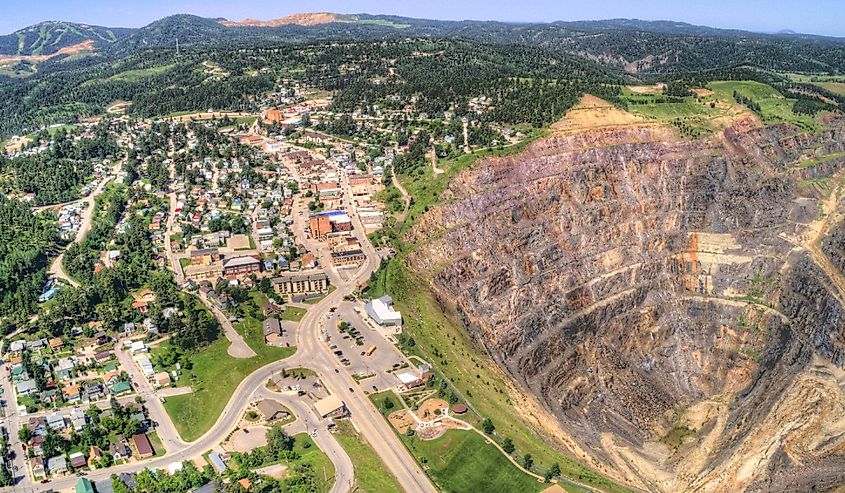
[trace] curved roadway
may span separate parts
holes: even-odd
[[[160,423],[158,431],[167,451],[166,455],[159,457],[89,472],[85,475],[92,480],[100,480],[122,472],[135,472],[147,468],[165,467],[172,463],[197,458],[221,442],[237,425],[250,403],[259,398],[275,398],[291,409],[297,417],[298,426],[305,425],[306,431],[316,432],[315,441],[333,462],[336,472],[332,493],[349,492],[354,480],[353,464],[346,453],[326,428],[329,422],[318,417],[311,407],[299,398],[272,392],[265,388],[266,381],[284,368],[299,367],[309,368],[317,372],[328,391],[340,397],[350,412],[352,421],[406,491],[428,493],[437,491],[434,486],[375,407],[345,368],[336,364],[328,346],[321,337],[320,327],[331,307],[338,305],[378,268],[379,256],[363,233],[364,228],[356,216],[355,229],[367,258],[364,264],[347,280],[343,280],[332,271],[328,271],[337,289],[309,309],[300,323],[297,333],[297,352],[289,358],[270,363],[248,375],[239,385],[212,428],[196,441],[187,444],[180,438],[154,393],[147,387],[139,393],[146,397],[152,418]],[[72,488],[78,478],[66,477],[49,482],[48,487],[59,490]],[[14,490],[32,492],[42,490],[26,475]],[[131,361],[126,361],[127,369],[136,367]],[[118,356],[124,359],[129,356],[119,351]]]

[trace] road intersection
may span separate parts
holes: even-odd
[[[164,468],[175,462],[196,459],[223,441],[238,424],[251,403],[262,398],[277,399],[298,417],[292,429],[301,429],[302,425],[313,434],[316,443],[331,460],[336,470],[332,493],[350,492],[354,479],[354,469],[351,459],[327,429],[329,421],[323,419],[300,398],[271,391],[265,387],[266,382],[284,368],[302,367],[315,371],[328,391],[340,397],[348,409],[353,423],[402,486],[408,491],[427,493],[436,491],[435,487],[363,391],[346,368],[337,363],[321,332],[321,326],[331,309],[349,301],[345,301],[380,265],[380,257],[365,235],[363,226],[356,215],[354,232],[358,238],[366,255],[366,260],[354,273],[343,278],[332,268],[326,269],[336,289],[308,310],[297,330],[296,353],[291,357],[269,363],[250,374],[240,383],[214,425],[198,440],[188,443],[182,440],[156,394],[127,353],[118,344],[116,354],[124,368],[131,372],[139,394],[145,401],[152,419],[158,424],[157,432],[167,452],[163,456],[88,472],[86,476],[94,482],[124,472],[137,472],[145,468]],[[22,454],[18,453],[15,459],[19,480],[13,491],[27,493],[42,490],[27,474]],[[10,429],[12,446],[20,450],[16,435],[22,420],[15,410],[5,419]],[[55,490],[71,489],[78,478],[66,477],[50,481],[49,487]],[[182,280],[181,269],[174,257],[167,238],[165,242],[169,261],[178,282]],[[168,218],[168,233],[172,231],[176,195],[170,193],[171,213]],[[295,232],[304,239],[303,221],[295,221]],[[10,383],[4,382],[8,395],[15,395]],[[352,203],[350,188],[346,186],[346,200]],[[324,246],[314,243],[318,252]]]

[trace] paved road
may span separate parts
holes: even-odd
[[[246,343],[243,338],[234,328],[226,315],[203,295],[199,293],[198,297],[204,305],[210,309],[215,316],[222,327],[226,338],[230,341],[230,345],[227,349],[227,353],[234,358],[249,358],[257,355]],[[177,198],[175,192],[171,191],[168,195],[170,206],[167,222],[167,231],[165,241],[165,251],[176,281],[180,286],[184,281],[181,265],[173,252],[170,237],[172,235],[176,214],[176,210]],[[170,165],[170,176],[175,182],[175,169],[173,164]]]
[[[96,198],[103,192],[107,183],[113,179],[115,175],[109,175],[102,180],[91,194],[83,199],[79,199],[69,203],[77,203],[87,200],[87,205],[82,215],[80,228],[77,231],[75,237],[71,243],[75,243],[81,241],[90,230]],[[78,287],[78,283],[70,278],[64,270],[63,265],[64,252],[55,258],[49,269],[48,275],[63,280],[74,287]],[[113,168],[112,173],[116,173],[119,165],[117,165]]]
[[[257,355],[249,346],[238,332],[234,328],[228,317],[214,304],[203,294],[199,291],[198,297],[206,307],[210,309],[215,316],[222,327],[226,338],[231,342],[227,349],[227,353],[234,358],[250,358]]]
[[[360,282],[367,279],[379,264],[379,256],[366,238],[362,223],[352,214],[356,233],[367,256],[366,262],[345,282],[332,269],[328,270],[337,289],[309,310],[301,322],[297,334],[297,353],[287,359],[272,362],[248,375],[238,386],[212,428],[197,440],[188,444],[181,440],[152,390],[144,384],[145,380],[130,357],[122,350],[117,354],[140,387],[141,396],[146,396],[152,417],[160,424],[159,434],[168,453],[164,456],[90,472],[86,476],[92,480],[104,479],[113,474],[139,471],[146,467],[155,468],[199,457],[222,441],[238,423],[249,405],[256,397],[267,395],[264,386],[268,379],[286,367],[305,367],[316,371],[329,392],[339,396],[350,411],[353,422],[406,491],[428,493],[437,490],[368,398],[360,390],[356,391],[357,384],[347,370],[336,363],[328,346],[321,338],[320,324],[331,308],[344,302],[343,298],[356,290]],[[353,479],[352,463],[332,435],[325,430],[324,422],[316,419],[309,406],[303,407],[291,400],[284,400],[300,419],[315,423],[316,440],[321,449],[329,455],[337,471],[332,493],[349,492]],[[77,482],[74,476],[51,481],[49,487],[57,490],[70,488]],[[35,492],[41,489],[25,476],[14,491]],[[347,203],[351,204],[351,197],[347,186]],[[18,429],[16,425],[10,434],[15,437]]]

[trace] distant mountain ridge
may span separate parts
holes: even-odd
[[[116,42],[132,33],[136,29],[126,28],[115,28],[60,21],[46,21],[19,30],[11,34],[0,36],[0,55],[41,56],[47,56],[55,54],[66,48],[91,40],[95,49],[101,49]]]
[[[845,39],[793,33],[769,34],[730,29],[721,29],[673,21],[648,21],[636,19],[614,19],[591,21],[559,21],[548,23],[524,23],[466,20],[459,21],[423,19],[384,15],[313,12],[296,14],[269,20],[244,19],[240,21],[206,18],[188,14],[171,15],[137,29],[113,28],[63,22],[46,22],[0,37],[0,55],[62,56],[72,47],[89,40],[94,43],[91,49],[107,57],[119,57],[144,49],[181,47],[187,48],[328,41],[351,41],[393,39],[401,37],[428,38],[461,38],[483,43],[522,44],[577,55],[620,71],[639,76],[682,71],[695,71],[753,63],[766,69],[837,74],[845,73]]]
[[[344,21],[345,16],[339,14],[328,12],[315,12],[313,13],[302,13],[292,14],[281,18],[264,21],[249,18],[238,21],[231,21],[226,19],[222,19],[217,22],[227,27],[276,27],[284,25],[291,25],[310,26]]]

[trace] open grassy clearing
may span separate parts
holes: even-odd
[[[337,430],[333,435],[351,458],[354,468],[355,486],[352,490],[364,493],[401,493],[403,489],[372,448],[357,432],[348,420],[336,420]]]
[[[143,78],[149,77],[163,73],[175,66],[175,64],[167,64],[169,65],[164,65],[141,69],[129,70],[115,74],[108,78],[108,80],[115,81],[124,81],[129,82],[136,81]]]
[[[416,458],[426,467],[430,476],[442,491],[466,493],[500,491],[528,493],[540,491],[548,486],[521,471],[515,466],[494,446],[485,442],[485,438],[473,431],[449,430],[441,437],[435,440],[425,441],[415,437],[403,437],[403,441]]]
[[[716,96],[725,101],[733,101],[733,95],[734,91],[752,100],[760,106],[760,118],[765,125],[787,122],[806,130],[816,130],[820,128],[812,116],[793,114],[792,108],[796,100],[785,97],[769,85],[753,81],[719,81],[710,83],[708,87],[713,90]]]
[[[293,321],[301,321],[306,314],[307,310],[302,308],[290,306],[286,306],[284,311],[281,317],[282,320]]]
[[[236,325],[237,330],[241,331],[250,347],[258,354],[254,357],[245,359],[237,359],[228,355],[227,350],[230,343],[222,334],[216,341],[190,356],[192,368],[184,371],[181,379],[177,382],[177,386],[191,386],[192,393],[168,397],[164,405],[177,430],[182,438],[187,441],[194,441],[210,429],[228,402],[237,387],[246,376],[268,363],[291,356],[297,348],[281,348],[271,347],[264,344],[260,324],[255,321],[248,324],[244,323]],[[164,343],[153,351],[153,353],[169,351],[169,345]]]
[[[308,465],[313,472],[317,485],[317,492],[328,492],[334,483],[335,471],[334,467],[329,457],[320,449],[309,435],[305,433],[294,435],[294,446],[293,450],[300,456],[292,465]]]
[[[162,443],[160,438],[158,437],[157,432],[153,431],[148,433],[147,434],[154,451],[153,457],[157,457],[165,455],[166,451]]]
[[[845,95],[845,83],[839,82],[814,82],[813,84],[827,90],[837,94]]]

